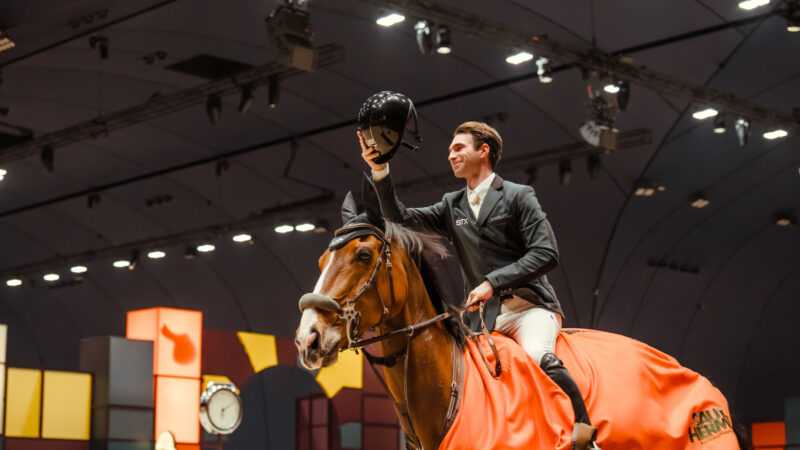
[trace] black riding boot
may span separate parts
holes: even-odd
[[[575,416],[575,421],[591,425],[588,413],[581,394],[577,386],[569,373],[559,358],[554,353],[546,353],[541,360],[540,366],[551,379],[567,394],[571,401]]]

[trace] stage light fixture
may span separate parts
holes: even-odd
[[[86,266],[81,265],[71,266],[70,270],[72,273],[79,274],[85,273],[89,270]]]
[[[212,244],[205,243],[207,244],[202,244],[197,246],[197,248],[196,248],[198,252],[206,253],[211,252],[215,250],[215,246]]]
[[[739,2],[738,6],[742,9],[747,10],[751,10],[760,7],[764,6],[770,3],[770,0],[745,0]]]
[[[735,122],[735,129],[737,136],[738,141],[740,146],[746,146],[748,142],[750,133],[750,123],[747,119],[740,117]]]
[[[288,233],[295,230],[294,226],[290,225],[280,225],[274,228],[275,232],[282,234]]]
[[[127,268],[130,270],[134,270],[137,265],[138,265],[139,259],[139,252],[138,250],[134,250],[131,254]]]
[[[15,278],[13,278],[6,281],[6,285],[10,287],[17,287],[21,285],[22,284],[22,280]]]
[[[420,52],[424,55],[428,55],[431,53],[433,46],[432,25],[427,21],[423,20],[416,23],[415,25],[416,41]]]
[[[569,184],[571,177],[571,160],[566,159],[559,162],[559,166],[560,184],[562,186],[566,186]]]
[[[318,219],[315,223],[315,227],[312,231],[317,234],[326,232],[330,229],[330,225],[328,221],[324,219]]]
[[[154,250],[147,253],[148,258],[153,259],[159,259],[164,258],[167,254],[163,251],[159,250]]]
[[[715,134],[721,134],[725,133],[726,129],[725,120],[723,115],[719,115],[714,118],[714,126],[713,130]]]
[[[546,84],[553,82],[552,74],[552,70],[549,65],[549,58],[541,57],[536,60],[535,64],[537,65],[537,74],[538,78],[541,83]]]
[[[101,59],[107,59],[109,54],[108,39],[106,36],[98,35],[94,35],[89,38],[89,44],[92,49],[97,48]]]
[[[779,214],[775,216],[775,222],[777,226],[786,227],[794,223],[794,222],[793,218],[785,214]]]
[[[713,108],[708,108],[696,111],[692,115],[693,119],[702,120],[713,117],[717,116],[719,112]]]
[[[450,54],[452,50],[451,41],[451,32],[447,26],[442,25],[438,27],[436,38],[436,52],[443,55]]]
[[[241,98],[240,103],[238,107],[238,113],[242,114],[246,113],[250,109],[254,102],[254,96],[253,98],[252,88],[249,86],[243,86],[241,92]]]
[[[306,1],[286,1],[275,9],[265,20],[268,36],[273,46],[276,50],[280,61],[299,70],[309,71],[313,69],[314,65],[313,33]]]
[[[617,95],[617,104],[620,110],[626,110],[629,103],[630,95],[630,83],[624,80],[616,83],[619,88]]]
[[[113,262],[113,266],[116,268],[126,268],[130,265],[129,261],[124,259],[120,259]]]
[[[41,149],[40,159],[45,168],[49,172],[54,172],[54,148],[50,145],[46,145]]]
[[[280,86],[279,81],[277,77],[272,77],[269,79],[268,90],[268,101],[269,107],[273,109],[277,107],[278,105],[280,94]]]
[[[234,235],[232,238],[233,241],[239,243],[244,243],[248,242],[252,243],[252,237],[250,234],[244,233],[239,233],[241,234]]]
[[[193,246],[187,246],[184,253],[184,258],[188,260],[196,259],[198,255],[197,249]]]
[[[54,273],[48,273],[43,276],[44,281],[51,282],[57,281],[61,278],[60,277],[58,274]]]
[[[7,174],[7,171],[3,169],[0,169],[0,181],[2,181]]]
[[[604,86],[603,89],[606,93],[613,94],[619,93],[620,87],[613,83],[611,83]]]
[[[704,208],[710,204],[710,201],[706,199],[706,197],[702,194],[696,194],[692,199],[692,201],[691,206],[698,209]]]
[[[598,153],[594,153],[587,157],[587,168],[590,179],[594,180],[596,177],[600,169],[600,157]]]
[[[387,15],[379,18],[375,21],[379,26],[389,27],[402,22],[405,20],[405,16],[395,13],[391,13]]]
[[[208,116],[210,120],[213,125],[217,125],[219,123],[221,112],[221,97],[217,94],[210,94],[207,98],[206,107],[206,111]]]
[[[0,31],[0,52],[11,49],[15,47],[15,43],[1,30]]]
[[[526,51],[519,51],[514,53],[506,58],[506,62],[510,64],[517,65],[529,61],[533,59],[534,55]]]
[[[314,230],[316,227],[313,223],[307,222],[296,225],[294,228],[295,231],[301,232],[305,232]]]
[[[781,138],[788,136],[788,132],[786,130],[780,129],[776,129],[763,133],[763,137],[768,140],[773,140]]]

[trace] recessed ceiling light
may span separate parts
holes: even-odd
[[[511,64],[516,65],[532,60],[534,55],[526,51],[521,51],[507,57],[505,61]]]
[[[60,277],[58,274],[54,273],[47,273],[49,274],[45,274],[43,277],[44,280],[50,282],[56,281],[60,279]]]
[[[395,13],[391,13],[387,15],[379,18],[376,21],[377,24],[385,27],[389,27],[402,22],[405,20],[405,16]]]
[[[232,239],[233,241],[241,243],[245,242],[249,242],[252,240],[252,236],[248,234],[244,233],[243,233],[233,236]]]
[[[692,114],[692,117],[698,120],[703,120],[708,118],[715,117],[718,113],[717,109],[712,108],[708,108],[703,110],[697,111],[696,112]]]
[[[165,257],[166,256],[165,252],[159,250],[155,250],[148,253],[147,256],[152,259],[160,259]]]
[[[614,94],[618,93],[620,89],[618,85],[611,83],[613,84],[608,84],[603,87],[604,91],[610,94]]]
[[[275,232],[282,234],[288,233],[289,232],[294,231],[294,227],[290,225],[281,225],[274,228]]]
[[[759,7],[764,6],[770,3],[770,0],[745,0],[739,2],[739,8],[746,10],[751,10]]]
[[[781,129],[777,129],[775,130],[769,131],[764,133],[763,136],[765,139],[772,140],[780,138],[785,137],[788,135],[788,131]]]
[[[215,246],[212,244],[202,244],[198,246],[197,247],[197,251],[205,253],[210,252],[215,250]]]
[[[0,169],[0,176],[5,176],[7,173],[8,172],[4,169]]]
[[[311,223],[302,223],[294,227],[294,230],[301,232],[311,231],[315,229],[315,225]]]
[[[81,273],[85,273],[89,270],[88,269],[86,266],[78,265],[72,267],[71,266],[70,271],[73,273],[79,274]]]
[[[7,286],[12,287],[17,287],[21,285],[22,283],[23,282],[19,279],[14,278],[6,281]]]
[[[117,260],[113,262],[113,266],[117,268],[126,268],[130,265],[130,261],[126,260]]]

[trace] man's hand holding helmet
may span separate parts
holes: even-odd
[[[357,132],[362,151],[362,157],[367,164],[371,167],[371,169],[377,172],[385,169],[388,163],[378,164],[374,162],[374,159],[382,155],[372,147],[368,147],[360,131]]]

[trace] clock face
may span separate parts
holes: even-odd
[[[231,430],[235,428],[240,420],[241,416],[241,400],[233,391],[226,389],[219,389],[209,398],[207,407],[208,417],[213,426],[221,430]]]

